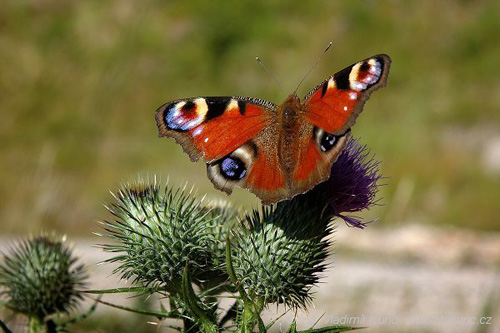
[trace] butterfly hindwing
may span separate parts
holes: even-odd
[[[328,179],[330,175],[331,166],[335,162],[345,146],[351,131],[338,135],[334,135],[326,132],[318,127],[314,126],[312,131],[313,133],[312,137],[308,139],[304,138],[304,144],[300,146],[299,153],[297,157],[297,163],[293,175],[294,193],[303,193],[317,184]]]
[[[279,165],[276,144],[266,144],[269,133],[269,127],[252,140],[237,149],[230,154],[222,158],[207,165],[207,173],[209,178],[213,183],[216,188],[230,194],[235,186],[247,188],[266,203],[278,201],[287,196],[288,190],[284,175]]]
[[[193,161],[201,158],[208,162],[220,159],[234,151],[239,147],[256,136],[265,126],[266,120],[275,108],[274,104],[259,99],[240,97],[200,97],[196,98],[178,100],[164,104],[156,111],[156,119],[160,137],[174,137]]]
[[[325,81],[314,89],[305,97],[306,117],[311,123],[329,133],[336,134],[342,134],[353,125],[357,117],[361,111],[365,102],[373,91],[386,85],[387,78],[389,71],[391,60],[389,56],[381,54],[366,59],[356,63],[340,71]]]

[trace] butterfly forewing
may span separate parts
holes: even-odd
[[[159,130],[159,135],[163,137],[173,137],[180,144],[193,160],[203,159],[208,162],[217,160],[229,154],[257,135],[263,128],[270,113],[274,112],[275,104],[254,98],[238,97],[199,97],[194,98],[178,100],[164,104],[156,111],[156,119]]]
[[[389,71],[391,61],[389,56],[381,54],[366,59],[356,63],[338,72],[311,91],[305,98],[306,118],[313,124],[329,133],[336,134],[342,134],[353,125],[357,117],[361,111],[365,102],[373,91],[386,85],[387,78]]]

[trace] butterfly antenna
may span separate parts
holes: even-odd
[[[267,67],[263,64],[262,60],[261,60],[257,55],[256,60],[263,68],[274,81],[276,82],[283,92],[285,91],[282,85],[281,84],[273,74],[273,73],[269,71]]]
[[[327,46],[323,52],[317,59],[313,65],[312,65],[308,71],[301,80],[294,91],[293,95],[294,93],[295,95],[297,91],[303,82],[316,66],[325,54],[328,52],[332,45],[332,42],[330,41]]]

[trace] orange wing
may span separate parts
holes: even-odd
[[[389,71],[391,60],[389,56],[381,54],[366,59],[350,66],[337,73],[312,90],[305,98],[306,119],[307,119],[316,126],[331,134],[342,134],[353,125],[357,117],[362,110],[364,104],[372,92],[386,85],[387,78]]]
[[[306,120],[312,124],[312,136],[304,136],[297,144],[297,165],[293,175],[294,192],[302,193],[319,183],[329,178],[331,168],[345,146],[352,126],[363,107],[371,92],[381,87],[385,86],[391,61],[387,55],[378,55],[366,59],[350,66],[332,76],[314,89],[305,97],[303,105]]]
[[[235,186],[247,188],[266,202],[277,201],[283,193],[287,191],[283,175],[278,165],[277,154],[277,137],[275,131],[268,132],[275,127],[269,125],[275,117],[276,106],[269,102],[253,98],[237,97],[201,97],[174,101],[163,105],[156,111],[156,119],[160,136],[173,137],[189,155],[193,161],[201,158],[207,162],[207,170],[208,176],[216,188],[230,194]]]
[[[193,161],[201,158],[208,162],[219,159],[229,154],[253,138],[263,129],[270,114],[275,108],[274,104],[253,98],[233,97],[201,97],[197,98],[179,100],[164,104],[156,111],[156,118],[160,137],[173,137],[189,155]]]

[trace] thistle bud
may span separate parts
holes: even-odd
[[[7,298],[7,307],[15,312],[42,319],[49,315],[62,312],[67,314],[76,307],[82,299],[82,291],[86,276],[83,265],[77,263],[77,259],[73,256],[70,249],[64,244],[64,240],[58,239],[54,236],[42,236],[24,241],[16,247],[12,248],[9,254],[4,255],[4,259],[0,267],[0,294]]]

